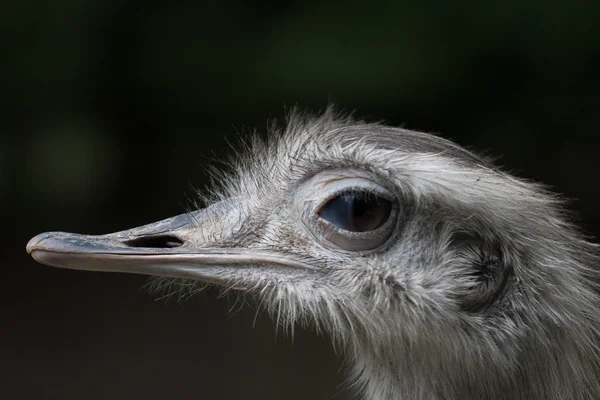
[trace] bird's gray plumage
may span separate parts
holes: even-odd
[[[600,399],[600,302],[597,285],[598,248],[579,233],[560,199],[537,184],[511,176],[471,152],[437,136],[358,121],[330,110],[318,117],[292,111],[284,130],[272,129],[267,141],[252,140],[231,164],[233,173],[215,175],[221,184],[202,199],[212,205],[208,209],[125,232],[98,237],[53,233],[41,235],[31,240],[28,249],[39,262],[71,268],[135,272],[213,284],[251,294],[281,325],[308,324],[329,334],[337,348],[346,353],[354,380],[353,388],[367,399],[421,399],[425,400],[476,399]],[[319,218],[318,209],[335,195],[346,189],[376,192],[392,201],[391,222],[371,232],[357,234],[338,231]]]

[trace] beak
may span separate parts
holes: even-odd
[[[225,200],[205,209],[177,216],[139,227],[106,235],[87,235],[59,232],[50,232],[39,234],[30,240],[26,248],[28,253],[38,262],[55,267],[95,271],[120,272],[169,277],[197,279],[211,283],[219,283],[219,274],[225,269],[251,267],[264,267],[313,269],[311,266],[288,255],[269,250],[256,248],[232,248],[220,247],[211,240],[211,247],[202,246],[199,238],[208,237],[230,241],[240,222],[239,200]]]

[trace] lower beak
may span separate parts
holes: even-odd
[[[231,221],[239,221],[239,218],[230,218],[237,205],[221,202],[207,209],[177,216],[129,230],[99,236],[59,232],[49,232],[40,234],[31,239],[27,245],[27,251],[36,261],[50,266],[73,269],[114,272],[121,272],[170,277],[197,279],[210,282],[219,280],[216,272],[225,268],[259,267],[267,266],[312,269],[310,266],[287,255],[269,250],[254,248],[241,248],[199,247],[197,239],[201,231],[217,232],[232,232]],[[215,212],[219,213],[215,219]]]

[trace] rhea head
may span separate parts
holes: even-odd
[[[569,386],[570,393],[593,393],[581,386],[597,372],[597,362],[582,364],[579,357],[597,356],[597,313],[589,308],[598,306],[589,263],[596,260],[595,250],[571,226],[558,200],[540,187],[508,175],[472,153],[437,136],[357,121],[329,110],[317,119],[295,111],[281,131],[273,130],[266,142],[255,140],[246,153],[233,162],[233,172],[220,177],[221,185],[203,198],[210,206],[138,228],[100,236],[55,232],[37,235],[26,248],[38,262],[62,268],[145,274],[215,285],[253,295],[282,325],[309,324],[329,334],[349,358],[357,383],[367,399],[405,398],[430,399],[560,398],[563,388],[549,383],[548,376],[577,376],[578,384]]]

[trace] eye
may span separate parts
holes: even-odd
[[[369,191],[351,191],[338,195],[330,200],[318,210],[318,215],[324,220],[330,223],[340,230],[352,232],[368,232],[376,230],[380,227],[389,219],[392,208],[392,203],[388,200]]]
[[[400,199],[389,187],[394,187],[392,183],[372,173],[358,169],[333,169],[323,171],[315,175],[300,186],[294,196],[294,206],[312,238],[323,247],[330,251],[359,252],[363,254],[373,251],[385,251],[392,242],[394,233],[406,216],[405,212],[401,212]]]

